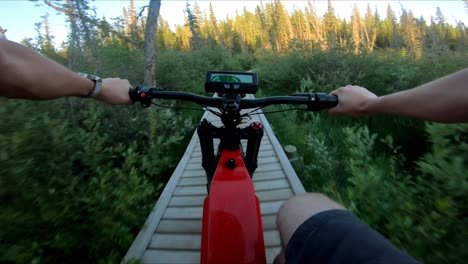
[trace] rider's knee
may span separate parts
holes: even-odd
[[[290,198],[280,207],[277,218],[277,224],[281,224],[279,223],[286,220],[296,219],[300,221],[305,221],[310,217],[324,211],[335,209],[343,209],[345,208],[327,196],[321,193],[304,193]]]
[[[317,214],[328,210],[337,209],[345,209],[343,207],[325,195],[320,193],[306,193],[292,197],[283,204],[279,210],[276,221],[277,226],[280,232],[281,242],[283,249],[284,250],[296,229],[309,218]]]

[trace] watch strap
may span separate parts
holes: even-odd
[[[94,86],[89,92],[87,96],[88,97],[95,98],[100,92],[102,88],[102,80],[100,77],[93,75],[85,73],[78,73],[79,75],[88,79],[94,82],[95,85]]]

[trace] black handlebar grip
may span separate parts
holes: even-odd
[[[336,95],[331,94],[327,95],[327,101],[329,106],[331,106],[328,108],[332,108],[338,105],[338,96]]]
[[[138,101],[136,100],[138,99],[136,90],[138,87],[136,88],[130,88],[128,94],[129,92],[129,95],[130,99],[134,102]]]
[[[331,95],[323,93],[315,93],[312,101],[309,105],[307,109],[307,110],[312,111],[318,111],[335,107],[338,103],[338,97],[335,95]]]

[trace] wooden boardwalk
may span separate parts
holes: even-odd
[[[180,263],[199,263],[201,242],[202,213],[203,201],[206,195],[206,178],[205,173],[201,166],[201,151],[198,142],[198,136],[194,133],[191,142],[143,227],[125,256],[124,263],[135,258],[143,263],[169,263],[173,264]],[[280,238],[275,224],[277,212],[284,201],[295,194],[303,193],[304,189],[274,134],[264,115],[253,115],[249,122],[258,121],[263,123],[265,131],[258,158],[258,167],[253,178],[256,193],[261,203],[261,209],[263,224],[265,245],[268,263],[272,263],[275,256],[280,250]],[[207,111],[203,117],[217,126],[221,125],[219,118]],[[246,150],[246,141],[242,143]]]

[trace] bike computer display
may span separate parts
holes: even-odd
[[[252,72],[235,72],[213,71],[209,71],[206,73],[205,86],[205,90],[208,92],[214,92],[223,94],[227,93],[242,94],[255,94],[258,89],[258,81],[257,74]]]

